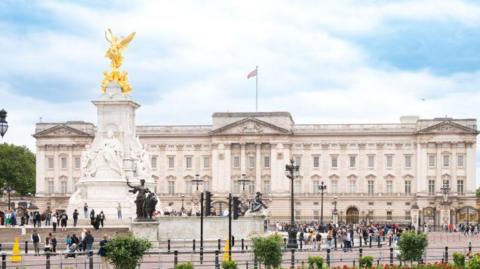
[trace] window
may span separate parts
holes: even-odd
[[[331,193],[337,193],[338,191],[338,181],[336,180],[332,180],[331,183],[331,188],[330,186]]]
[[[356,156],[349,156],[349,167],[351,168],[355,168],[356,166]]]
[[[314,180],[313,183],[313,193],[318,193],[321,191],[319,190],[320,184],[318,180]]]
[[[250,156],[248,157],[249,163],[249,168],[255,168],[255,156]]]
[[[387,216],[387,220],[392,220],[392,212],[393,211],[389,210],[386,212]]]
[[[175,157],[173,156],[168,156],[168,167],[169,169],[173,169],[175,166]]]
[[[233,161],[233,166],[235,169],[239,169],[240,167],[240,156],[234,156]]]
[[[315,220],[319,220],[320,218],[319,214],[319,210],[313,210],[313,216]]]
[[[191,194],[192,192],[192,182],[190,181],[186,181],[185,184],[185,193],[187,194]]]
[[[406,210],[405,213],[405,220],[411,220],[411,211],[410,210]]]
[[[152,169],[156,169],[157,167],[157,156],[152,156],[151,159],[151,167]]]
[[[391,169],[393,166],[393,155],[386,155],[386,167],[387,169]]]
[[[64,156],[60,158],[61,165],[61,169],[67,169],[67,157]]]
[[[375,166],[375,155],[368,155],[368,168],[374,168]]]
[[[295,164],[300,166],[301,168],[302,164],[302,156],[298,155],[294,157],[295,163]]]
[[[434,168],[436,165],[436,160],[435,155],[431,154],[429,155],[428,156],[428,165],[430,168]]]
[[[74,168],[76,169],[80,169],[81,165],[81,161],[80,157],[76,156],[74,158]]]
[[[429,180],[428,183],[428,187],[429,195],[434,195],[435,193],[435,180]]]
[[[173,181],[168,181],[168,194],[172,194],[171,195],[175,194],[175,182]]]
[[[301,210],[295,210],[295,217],[297,220],[301,218]]]
[[[264,156],[264,168],[270,168],[270,156]]]
[[[263,193],[267,193],[267,194],[271,192],[271,189],[270,180],[264,180],[263,183]]]
[[[354,180],[350,180],[349,183],[349,192],[352,193],[356,193],[356,181]]]
[[[392,202],[387,202],[387,206],[392,206]]]
[[[313,167],[315,168],[319,168],[320,166],[320,156],[313,156]]]
[[[450,188],[450,181],[448,179],[444,179],[443,182],[443,187],[448,188]]]
[[[405,181],[405,194],[411,194],[411,182],[412,181],[409,180]]]
[[[464,156],[463,154],[459,154],[458,156],[457,154],[457,167],[464,167]]]
[[[67,192],[67,181],[65,180],[63,180],[59,183],[61,183],[61,192],[62,194],[66,194]]]
[[[47,157],[48,170],[49,169],[54,169],[54,161],[53,157]]]
[[[241,188],[240,184],[241,185],[238,181],[234,181],[233,188],[233,193],[240,193]]]
[[[338,168],[338,156],[334,155],[336,156],[331,156],[331,167],[334,168]]]
[[[373,195],[374,193],[374,182],[373,180],[369,180],[368,183],[368,193],[369,195]]]
[[[299,180],[295,180],[294,183],[294,193],[298,194],[301,193],[301,181]]]
[[[386,191],[388,194],[392,194],[393,192],[393,182],[391,180],[387,180],[389,181],[386,181]]]
[[[203,159],[203,168],[206,169],[210,168],[210,160],[209,156],[204,156]]]
[[[457,192],[459,195],[463,195],[464,193],[464,181],[462,180],[457,180]]]
[[[249,183],[247,187],[248,187],[248,191],[250,194],[254,194],[255,192],[255,182],[253,181]]]
[[[411,163],[412,157],[411,155],[405,155],[405,168],[409,169],[410,168],[412,167],[412,161]]]
[[[374,206],[374,202],[368,202],[369,207],[370,206]]]
[[[443,155],[443,167],[445,168],[449,167],[450,159],[450,155]]]
[[[53,194],[54,192],[54,184],[53,180],[49,180],[47,183],[47,187],[48,191],[49,194]]]
[[[185,159],[185,168],[187,169],[191,169],[192,167],[192,156],[186,156]]]

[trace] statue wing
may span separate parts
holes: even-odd
[[[105,37],[108,42],[111,43],[113,42],[114,38],[113,34],[110,28],[105,32]]]
[[[124,48],[127,47],[127,46],[131,41],[134,37],[136,33],[137,32],[132,32],[132,33],[128,35],[128,36],[124,38],[120,41],[119,46],[120,48]]]

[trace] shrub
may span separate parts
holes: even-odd
[[[192,263],[188,262],[188,263],[177,264],[177,266],[175,266],[175,269],[194,269],[194,265],[193,267]]]
[[[455,267],[456,266],[461,267],[463,268],[465,265],[465,255],[462,255],[464,254],[458,252],[454,252],[453,255],[453,259]]]
[[[138,263],[148,249],[151,248],[151,243],[147,240],[134,237],[131,233],[126,235],[120,235],[107,242],[105,246],[106,250],[106,254],[107,260],[111,262],[116,269],[135,269]]]
[[[319,256],[312,256],[308,257],[308,263],[311,269],[322,269],[324,261],[323,257]]]
[[[237,269],[238,267],[237,263],[234,261],[224,261],[222,264],[222,268],[225,269]]]
[[[466,268],[471,269],[480,269],[480,254],[476,254],[472,256],[472,257],[468,262]]]
[[[364,257],[360,258],[359,263],[360,268],[372,268],[373,264],[373,259],[375,259],[371,256],[362,256]]]
[[[399,259],[406,261],[410,261],[411,265],[414,263],[412,262],[420,260],[424,253],[427,246],[428,246],[428,242],[426,234],[424,233],[417,234],[414,230],[409,232],[403,232],[400,238],[398,245],[400,252]]]
[[[259,262],[265,265],[266,269],[279,268],[281,264],[282,260],[282,240],[283,242],[281,235],[274,234],[267,237],[257,237],[253,238],[253,250]]]

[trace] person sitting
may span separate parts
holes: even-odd
[[[77,244],[73,243],[71,245],[67,247],[67,255],[66,253],[65,258],[71,257],[75,258],[75,252],[77,249]]]

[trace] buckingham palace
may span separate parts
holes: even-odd
[[[335,216],[340,222],[355,223],[366,221],[404,223],[418,222],[434,225],[453,224],[478,221],[475,192],[476,182],[476,137],[478,133],[475,119],[462,119],[444,118],[424,119],[414,116],[402,116],[398,123],[369,124],[296,124],[290,112],[217,112],[212,115],[211,125],[163,125],[137,126],[137,134],[142,144],[150,155],[150,164],[161,206],[187,210],[197,207],[199,191],[208,190],[213,193],[213,203],[216,210],[220,212],[227,207],[228,192],[252,199],[256,192],[261,192],[269,209],[270,219],[274,221],[287,221],[289,216],[290,182],[285,175],[285,166],[292,158],[300,167],[298,177],[294,180],[295,206],[295,218],[300,221],[315,221],[320,219],[322,203],[324,222],[332,221]],[[37,153],[36,193],[41,205],[62,208],[75,190],[76,183],[81,176],[81,153],[93,140],[96,127],[91,123],[75,121],[58,123],[37,123],[35,134]]]

